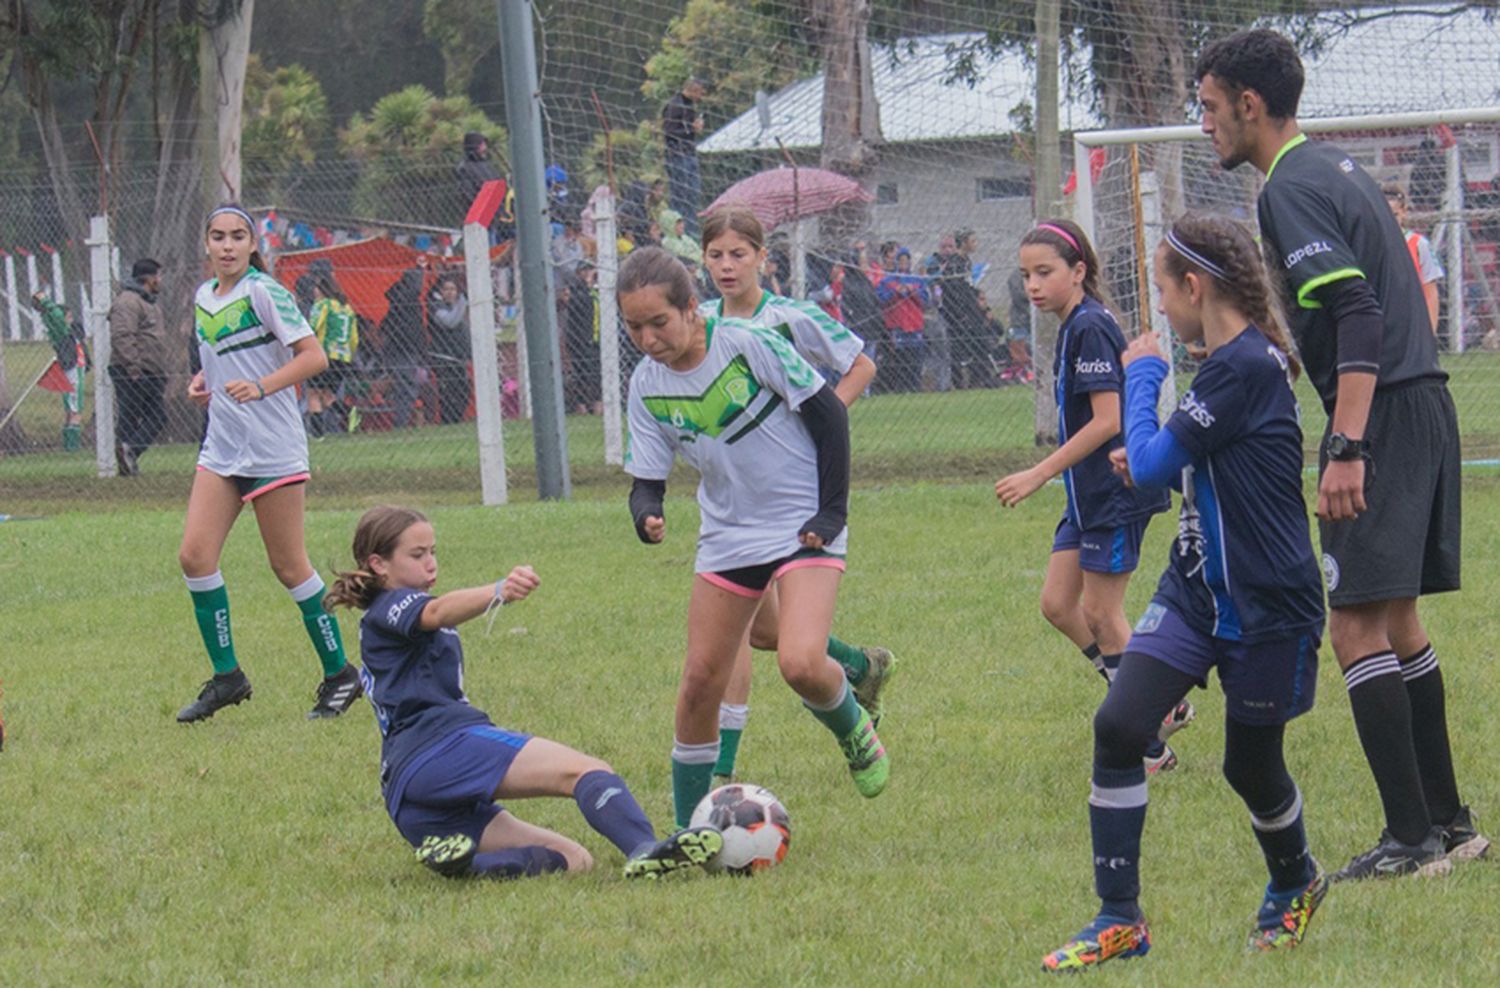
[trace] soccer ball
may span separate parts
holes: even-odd
[[[749,875],[769,869],[785,858],[790,841],[790,821],[786,810],[774,794],[762,787],[745,784],[731,784],[714,790],[702,799],[692,814],[691,826],[714,826],[723,835],[723,850],[708,866],[707,870],[738,875]]]

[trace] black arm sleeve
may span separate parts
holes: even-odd
[[[650,480],[634,478],[629,497],[629,504],[638,537],[645,543],[652,544],[645,531],[645,522],[648,517],[663,517],[663,501],[666,488],[665,480]]]
[[[1362,277],[1348,277],[1329,283],[1314,291],[1314,296],[1328,311],[1336,326],[1337,340],[1336,369],[1338,373],[1379,373],[1384,331],[1384,317],[1377,298],[1368,282]]]
[[[850,449],[847,410],[831,387],[825,384],[817,393],[803,402],[798,410],[811,435],[816,450],[818,470],[819,511],[801,527],[799,535],[811,532],[818,535],[826,544],[833,541],[846,526],[848,510],[848,494],[850,470]]]

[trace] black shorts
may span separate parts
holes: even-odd
[[[1446,386],[1440,382],[1421,381],[1375,393],[1365,433],[1374,467],[1373,479],[1367,476],[1366,511],[1353,520],[1319,524],[1323,568],[1330,607],[1344,607],[1456,590],[1460,587],[1461,527],[1461,448],[1455,407]],[[1320,477],[1328,461],[1320,452]]]
[[[788,570],[806,566],[834,568],[842,571],[845,567],[844,559],[823,549],[804,548],[786,557],[762,564],[713,572],[704,572],[697,574],[712,584],[737,595],[754,598],[761,597],[772,580],[778,578]]]

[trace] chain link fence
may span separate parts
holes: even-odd
[[[1036,219],[1037,127],[1034,5],[972,0],[891,4],[882,0],[640,0],[555,0],[538,5],[537,32],[569,456],[575,490],[622,488],[606,426],[603,339],[615,335],[623,378],[639,354],[600,310],[598,265],[647,242],[662,242],[694,264],[693,234],[700,213],[741,180],[800,182],[822,168],[851,179],[851,201],[785,222],[771,231],[768,289],[818,302],[861,334],[880,370],[870,393],[851,410],[857,482],[991,477],[1032,458],[1051,355],[1033,346],[1033,317],[1015,274],[1015,244]],[[457,112],[449,101],[404,90],[387,96],[306,161],[246,153],[243,194],[277,277],[310,308],[329,289],[353,307],[360,334],[352,371],[328,388],[306,389],[315,494],[354,504],[399,497],[478,503],[480,484],[470,348],[461,325],[469,292],[459,228],[479,180],[508,176],[504,126]],[[204,420],[184,396],[194,357],[190,292],[204,276],[197,174],[132,160],[103,182],[95,166],[0,188],[0,417],[0,513],[60,503],[124,503],[184,495]],[[1297,39],[1308,68],[1303,118],[1496,105],[1500,30],[1489,4],[1352,8],[1231,0],[1225,3],[1061,3],[1060,124],[1066,213],[1091,210],[1116,309],[1129,332],[1153,318],[1139,263],[1166,219],[1187,206],[1223,209],[1252,220],[1258,176],[1220,170],[1200,141],[1147,139],[1086,148],[1073,175],[1073,134],[1194,121],[1191,66],[1200,43],[1252,24],[1276,25]],[[1500,448],[1499,354],[1500,125],[1493,121],[1354,127],[1328,136],[1408,195],[1410,228],[1430,238],[1445,268],[1438,327],[1472,457]],[[62,185],[110,218],[115,294],[140,256],[163,261],[161,306],[167,367],[166,422],[135,477],[115,477],[93,450],[101,366],[84,375],[83,451],[63,450],[64,408],[46,373],[55,353],[28,300],[38,290],[62,299],[91,336],[108,304],[90,288],[86,231],[64,221]],[[534,475],[523,332],[507,202],[489,231],[506,473],[512,493],[530,497]],[[880,297],[892,277],[922,286],[915,323]],[[664,109],[675,101],[693,133],[669,155],[663,144]],[[598,220],[607,195],[616,221],[615,249],[600,251]],[[684,116],[681,92],[691,78],[706,84]],[[414,138],[418,117],[437,122]]]

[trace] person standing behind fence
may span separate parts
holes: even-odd
[[[108,316],[112,357],[108,370],[116,390],[117,424],[116,461],[121,476],[137,475],[139,457],[155,441],[166,421],[164,402],[167,369],[166,334],[157,300],[161,288],[160,264],[152,258],[142,258],[133,264],[130,278],[113,301]]]
[[[471,346],[467,313],[469,302],[453,276],[444,276],[440,282],[437,296],[431,300],[429,307],[432,367],[439,400],[439,421],[443,424],[454,424],[464,420],[470,400],[469,375],[468,367],[471,354]]]
[[[1381,188],[1386,201],[1401,230],[1409,253],[1422,285],[1423,295],[1433,332],[1437,332],[1440,303],[1437,283],[1445,278],[1445,271],[1438,259],[1430,241],[1426,236],[1407,227],[1408,207],[1406,194],[1399,184],[1388,183]]]
[[[947,260],[943,272],[942,315],[948,329],[949,363],[956,386],[964,388],[994,387],[991,359],[997,335],[991,331],[989,315],[974,278],[973,256],[978,246],[977,234],[966,229],[955,235],[956,250]]]
[[[350,379],[358,343],[358,318],[331,272],[319,274],[312,287],[314,301],[310,311],[309,321],[327,357],[328,368],[307,381],[306,387],[308,428],[311,435],[318,437],[331,432],[343,431],[341,408],[344,387]]]
[[[883,308],[890,349],[888,360],[890,371],[888,376],[891,391],[908,392],[921,390],[921,370],[927,349],[925,334],[925,308],[930,300],[925,278],[911,272],[911,255],[907,248],[901,246],[894,256],[895,270],[885,272],[875,290]]]
[[[423,271],[420,265],[406,270],[386,292],[388,311],[381,325],[383,361],[389,380],[386,398],[393,411],[392,426],[397,429],[405,428],[411,421],[421,387],[426,377],[428,353],[422,298]]]
[[[78,451],[82,444],[82,413],[84,397],[84,376],[90,366],[82,332],[72,321],[65,307],[52,300],[45,291],[39,291],[32,296],[32,306],[40,315],[58,365],[66,380],[66,390],[61,392],[64,414],[64,420],[61,432],[62,443],[64,451]]]
[[[686,220],[686,237],[697,239],[699,231],[697,216],[701,197],[701,181],[695,141],[703,130],[704,121],[695,104],[706,95],[706,84],[698,79],[689,79],[678,93],[665,104],[662,114],[662,127],[668,184],[668,201],[671,208]],[[665,232],[672,233],[664,222]]]
[[[499,180],[501,176],[497,168],[488,158],[489,147],[485,136],[477,131],[466,132],[463,138],[463,157],[454,169],[458,200],[457,219],[461,221],[464,217],[485,183],[489,181]]]
[[[1355,856],[1333,880],[1439,873],[1452,869],[1448,858],[1476,858],[1489,848],[1459,796],[1447,730],[1444,683],[1435,652],[1417,611],[1418,596],[1460,589],[1461,451],[1456,413],[1438,357],[1419,281],[1381,190],[1365,171],[1332,144],[1308,141],[1295,120],[1305,75],[1292,42],[1271,30],[1240,31],[1205,48],[1195,67],[1203,129],[1226,170],[1248,162],[1267,177],[1256,204],[1263,243],[1281,274],[1298,351],[1329,416],[1321,446],[1317,512],[1334,652],[1344,675],[1356,728],[1383,803],[1386,826],[1372,850]]]
[[[188,723],[210,718],[221,708],[251,699],[251,683],[238,662],[231,629],[229,602],[220,563],[223,546],[244,505],[251,504],[273,573],[293,598],[323,670],[309,719],[340,716],[362,693],[358,669],[347,662],[338,624],[323,606],[325,584],[309,561],[304,539],[305,483],[310,479],[306,433],[299,414],[295,387],[327,367],[327,359],[290,293],[268,274],[255,246],[254,219],[238,205],[226,204],[210,212],[204,239],[214,276],[199,287],[195,297],[196,329],[203,369],[192,377],[187,396],[210,414],[190,494],[179,557],[199,630],[214,671],[193,702],[178,711],[177,722]]]

